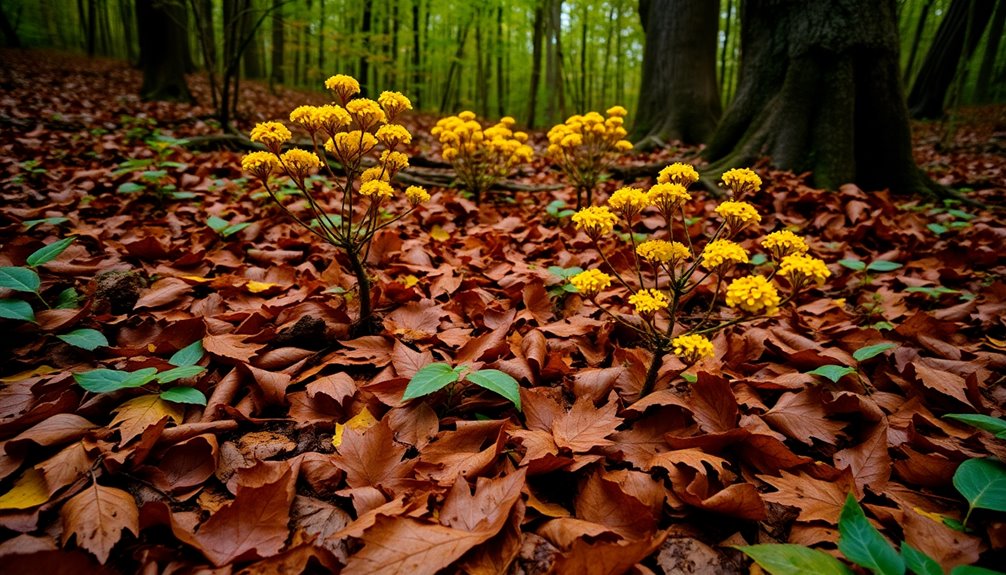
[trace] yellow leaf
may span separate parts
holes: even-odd
[[[10,383],[30,378],[49,374],[57,371],[57,369],[47,365],[43,365],[38,367],[18,373],[13,375],[0,378],[0,382],[6,383]]]
[[[130,400],[115,408],[116,415],[110,426],[118,426],[122,440],[122,444],[128,443],[133,437],[142,433],[165,417],[169,417],[177,424],[181,423],[184,417],[183,408],[176,404],[162,400],[158,395],[144,395]]]
[[[990,337],[991,336],[986,336],[986,339],[989,343],[992,346],[999,349],[1006,350],[1006,340],[1002,340]],[[1,381],[7,381],[5,380],[0,380]]]
[[[28,468],[13,486],[11,490],[0,497],[0,509],[4,510],[19,509],[26,509],[43,504],[49,499],[49,491],[44,476],[34,468]]]
[[[179,278],[185,279],[199,283],[207,283],[213,281],[212,278],[206,278],[201,276],[193,275],[183,275]]]
[[[252,280],[245,285],[249,292],[254,293],[258,293],[266,291],[273,287],[277,286],[279,284],[265,282],[261,282]]]
[[[839,298],[833,300],[834,305],[841,308],[845,306],[846,302],[846,298]]]
[[[347,427],[357,431],[363,431],[378,423],[374,417],[365,406],[363,410],[344,424],[337,424],[333,438],[333,445],[338,448],[341,445],[344,431]]]
[[[410,288],[416,285],[420,280],[414,275],[409,274],[399,279],[399,282],[403,284],[406,288]]]
[[[437,241],[445,241],[450,238],[450,234],[439,225],[434,225],[433,229],[429,233],[430,237]]]
[[[944,517],[936,513],[926,511],[919,507],[913,507],[913,510],[917,513],[934,521],[942,525]]]

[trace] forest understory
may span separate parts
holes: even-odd
[[[760,229],[742,237],[754,252],[762,232],[797,229],[832,272],[829,280],[774,316],[716,334],[714,356],[688,368],[669,355],[654,393],[640,398],[650,352],[566,286],[567,269],[597,264],[556,199],[572,209],[577,195],[544,158],[545,133],[531,133],[536,160],[479,206],[447,186],[452,174],[430,132],[436,117],[409,114],[411,178],[431,185],[432,201],[376,237],[369,258],[381,322],[377,334],[351,339],[355,280],[336,253],[290,221],[240,169],[244,150],[219,140],[205,78],[189,77],[198,106],[139,101],[140,73],[121,62],[46,52],[2,51],[0,55],[0,266],[22,266],[41,247],[72,236],[76,239],[56,258],[39,265],[33,322],[0,318],[0,571],[15,573],[437,573],[748,573],[752,563],[736,546],[791,542],[837,554],[838,520],[850,492],[889,541],[910,543],[948,569],[958,565],[1006,566],[1006,515],[968,505],[953,483],[962,462],[992,456],[1006,461],[1006,441],[945,415],[978,414],[1002,418],[1006,390],[1006,106],[963,109],[951,121],[914,124],[914,159],[929,177],[985,205],[985,209],[846,186],[837,191],[812,189],[801,176],[752,165],[766,185],[751,201],[762,215]],[[431,361],[501,370],[519,380],[522,409],[474,385],[405,403],[401,398],[411,376]],[[209,397],[208,406],[168,402],[140,387],[98,395],[82,390],[73,375],[97,369],[165,371],[200,366],[183,379]],[[286,118],[293,106],[328,103],[328,97],[244,83],[237,129],[246,134],[257,121]],[[622,185],[652,185],[658,169],[635,180],[618,180],[641,166],[693,160],[696,148],[624,155],[594,202]],[[701,190],[687,206],[695,238],[714,223],[715,198]],[[108,343],[88,350],[59,337],[83,328],[100,331]],[[184,362],[177,354],[200,340],[204,351]],[[658,225],[643,217],[638,232]],[[155,135],[203,143],[188,146]],[[25,295],[0,289],[0,299]],[[624,252],[613,264],[629,267]]]

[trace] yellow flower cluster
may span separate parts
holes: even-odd
[[[256,125],[252,130],[249,137],[252,141],[261,143],[274,152],[279,150],[282,144],[288,141],[292,138],[292,134],[289,129],[281,123],[277,122],[264,122]]]
[[[441,153],[444,160],[452,163],[459,179],[467,190],[476,196],[476,200],[498,180],[507,176],[520,164],[530,162],[533,157],[533,149],[526,144],[528,137],[526,133],[512,130],[514,119],[506,116],[496,124],[484,129],[473,112],[465,111],[457,115],[440,119],[431,131],[441,144]]]
[[[787,278],[795,290],[814,282],[820,285],[832,274],[822,260],[803,254],[785,256],[782,260],[778,271],[779,275]]]
[[[751,223],[759,223],[761,218],[754,206],[747,202],[741,201],[725,201],[718,206],[715,210],[717,214],[724,218],[731,231],[736,232]]]
[[[624,187],[615,191],[609,198],[607,202],[611,208],[622,213],[623,217],[630,219],[652,204],[646,192],[637,188],[629,187]]]
[[[340,132],[326,142],[324,146],[325,150],[334,155],[345,165],[355,165],[361,157],[372,151],[378,144],[377,138],[369,132],[358,130],[348,132]]]
[[[706,245],[702,253],[702,265],[710,270],[717,270],[723,267],[739,263],[748,263],[749,260],[747,252],[738,244],[732,241],[724,239],[720,239],[711,242]]]
[[[378,179],[374,179],[363,183],[361,186],[359,191],[360,195],[367,197],[376,197],[381,199],[393,197],[394,193],[394,190],[388,182]]]
[[[397,124],[388,124],[380,127],[377,131],[375,135],[378,141],[389,149],[393,149],[402,144],[409,144],[412,140],[412,135],[405,127]]]
[[[769,282],[765,277],[758,275],[750,275],[733,280],[727,288],[726,299],[727,305],[754,314],[764,313],[771,316],[777,312],[781,299],[774,285]]]
[[[662,292],[655,289],[642,289],[629,297],[629,303],[633,305],[636,312],[642,315],[649,315],[663,309],[666,309],[670,305],[670,300],[668,296]]]
[[[411,102],[408,98],[399,92],[385,91],[378,97],[378,102],[392,121],[397,116],[405,111],[413,109]]]
[[[774,259],[779,260],[789,255],[799,255],[806,254],[809,249],[807,244],[804,239],[788,230],[781,230],[767,234],[761,242],[761,246],[770,252]]]
[[[563,164],[570,163],[577,165],[585,161],[600,160],[606,155],[617,151],[622,152],[632,149],[632,143],[624,139],[628,132],[623,128],[625,109],[619,105],[607,110],[608,119],[595,111],[571,116],[564,123],[553,126],[548,133],[549,145],[547,149],[548,155]]]
[[[414,206],[429,201],[431,197],[427,190],[418,186],[410,186],[405,191],[405,195],[409,202]]]
[[[638,255],[648,262],[652,262],[669,263],[673,265],[677,262],[688,258],[690,254],[688,248],[680,242],[674,242],[663,240],[649,240],[639,244],[636,250]]]
[[[337,105],[325,105],[320,107],[312,106],[301,106],[293,110],[290,115],[290,121],[299,125],[312,135],[316,132],[323,131],[328,137],[332,137],[338,132],[350,124],[352,119],[345,109]]]
[[[657,180],[659,184],[665,184],[669,183],[676,184],[687,187],[698,181],[699,177],[698,173],[692,165],[678,162],[667,166],[659,172]]]
[[[283,153],[280,157],[280,163],[289,175],[294,178],[299,180],[304,178],[309,174],[310,170],[321,167],[321,160],[315,154],[299,148],[295,148]]]
[[[577,230],[583,231],[590,237],[596,240],[601,236],[612,232],[617,221],[617,216],[610,211],[607,207],[601,206],[590,206],[580,210],[571,217]]]
[[[276,157],[273,153],[264,151],[256,151],[250,153],[242,158],[242,169],[261,179],[265,179],[277,169],[277,162]]]
[[[736,197],[748,192],[753,193],[760,190],[762,182],[759,176],[753,171],[747,168],[739,168],[729,170],[722,175],[722,181],[732,192]]]
[[[612,277],[596,269],[590,269],[577,274],[570,279],[570,283],[582,294],[588,297],[592,297],[602,290],[607,288],[611,285]]]
[[[665,218],[671,218],[673,213],[687,201],[691,199],[691,196],[686,189],[684,185],[676,183],[658,183],[650,188],[647,194],[649,202],[659,208],[663,213]]]
[[[360,93],[360,87],[359,83],[355,78],[345,75],[340,74],[328,78],[325,82],[326,89],[331,90],[344,104],[355,95]]]
[[[672,351],[684,363],[689,366],[697,362],[704,357],[712,357],[714,354],[714,348],[712,342],[704,336],[699,334],[690,334],[676,337],[672,340]]]

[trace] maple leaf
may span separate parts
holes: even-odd
[[[628,539],[640,539],[651,534],[655,530],[657,523],[648,506],[636,498],[624,492],[617,482],[604,478],[599,471],[595,471],[582,484],[575,501],[576,517],[580,519],[600,524]]]
[[[121,437],[121,444],[126,444],[152,426],[166,418],[171,420],[178,424],[184,420],[184,413],[181,407],[177,404],[165,401],[155,394],[150,394],[137,397],[125,402],[113,410],[116,414],[111,423],[112,427],[118,426]]]
[[[480,473],[495,461],[501,450],[506,437],[506,421],[489,420],[476,422],[459,421],[456,425],[457,430],[441,432],[435,441],[425,448],[415,471],[420,475],[445,484],[452,484],[458,474],[470,479]]]
[[[836,468],[850,468],[854,481],[861,491],[865,486],[869,486],[878,491],[883,490],[891,476],[892,462],[888,450],[888,427],[886,423],[880,423],[874,427],[868,438],[860,445],[844,449],[835,453],[834,458]]]
[[[92,483],[91,485],[67,501],[63,506],[60,512],[63,527],[62,542],[64,546],[74,534],[78,545],[92,553],[102,565],[107,561],[112,549],[120,539],[123,531],[128,529],[134,536],[139,534],[139,513],[132,495],[124,491]]]
[[[392,363],[399,377],[410,378],[423,367],[434,362],[432,353],[428,351],[422,352],[415,351],[401,342],[396,340],[393,349],[391,357]]]
[[[344,430],[341,444],[332,462],[346,472],[346,481],[349,486],[354,487],[376,486],[406,478],[411,476],[415,461],[402,461],[406,448],[394,441],[394,434],[386,418],[361,433],[351,427]]]
[[[227,334],[219,335],[207,334],[202,341],[204,349],[209,353],[219,357],[247,363],[264,347],[264,344],[254,344],[245,342],[246,336],[235,334]]]
[[[822,520],[832,525],[836,524],[847,495],[853,487],[851,478],[845,473],[836,481],[826,481],[813,478],[805,473],[793,474],[783,470],[778,477],[759,475],[758,477],[778,490],[778,492],[763,494],[765,500],[798,508],[799,512],[798,521]]]
[[[762,417],[765,421],[791,438],[809,445],[813,445],[812,438],[818,439],[826,443],[834,445],[838,439],[838,434],[844,427],[844,423],[827,419],[826,414],[818,397],[809,391],[802,391],[798,393],[787,392],[780,397],[773,408]]]
[[[503,477],[495,479],[490,479],[483,477],[478,478],[474,495],[470,491],[467,481],[461,477],[457,479],[444,502],[440,515],[441,522],[450,527],[472,532],[480,530],[484,524],[495,525],[501,521],[501,514],[504,518],[520,496],[525,479],[525,470],[521,469]]]
[[[600,409],[595,408],[592,402],[586,398],[578,398],[569,412],[559,417],[552,422],[552,430],[557,446],[570,450],[575,453],[585,453],[596,447],[608,446],[614,444],[607,437],[613,434],[622,421],[616,414],[617,410],[617,402],[611,402]]]

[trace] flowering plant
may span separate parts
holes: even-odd
[[[321,106],[301,106],[291,111],[290,120],[310,136],[313,151],[297,148],[283,151],[283,146],[292,139],[292,132],[281,122],[261,122],[250,132],[251,139],[265,146],[266,150],[253,152],[243,157],[242,168],[259,179],[273,200],[295,221],[315,236],[343,251],[357,280],[360,310],[358,326],[367,329],[372,315],[371,280],[364,266],[375,234],[414,211],[418,205],[430,199],[429,192],[414,185],[403,191],[409,206],[388,217],[383,206],[398,194],[391,182],[397,173],[408,166],[409,156],[400,149],[411,142],[411,135],[405,127],[394,122],[404,112],[413,108],[409,99],[398,92],[383,92],[377,101],[354,97],[361,91],[358,82],[350,76],[336,75],[326,80],[325,85],[335,96],[338,103]],[[274,174],[288,177],[307,200],[307,206],[298,209],[279,198],[269,182]],[[323,169],[332,180],[331,194],[323,194],[304,183],[313,170]],[[337,176],[330,163],[330,158],[337,162],[342,176]],[[305,209],[312,213],[310,221],[300,214]]]
[[[661,171],[657,183],[648,190],[626,187],[613,192],[605,206],[587,206],[571,217],[577,230],[586,234],[607,270],[591,268],[570,278],[572,286],[611,318],[637,333],[654,355],[639,397],[653,391],[665,355],[670,351],[688,367],[715,353],[710,335],[731,325],[771,316],[806,288],[823,282],[831,274],[824,262],[808,255],[807,242],[787,229],[765,235],[760,245],[768,252],[774,269],[768,276],[738,273],[739,268],[750,263],[748,251],[736,241],[741,233],[762,221],[754,206],[741,199],[743,195],[759,191],[762,180],[750,169],[730,170],[722,176],[734,199],[720,203],[714,211],[721,219],[715,230],[701,245],[692,238],[685,221],[685,205],[692,197],[687,188],[698,179],[698,174],[690,164],[674,164]],[[631,275],[623,275],[612,264],[602,244],[621,222],[628,234],[634,266]],[[633,228],[647,210],[656,210],[666,223],[665,237],[637,241]],[[611,288],[628,293],[627,301],[635,316],[618,315],[603,303],[602,292]],[[712,315],[721,299],[728,309],[720,316]],[[784,297],[773,280],[785,279]]]
[[[593,191],[607,168],[611,165],[618,153],[632,149],[632,143],[624,139],[627,133],[623,126],[626,109],[621,106],[613,106],[606,111],[607,118],[596,112],[571,116],[566,121],[551,128],[548,133],[549,145],[547,149],[548,156],[557,164],[577,190],[577,209],[581,208],[584,196],[588,205],[592,202]]]
[[[482,195],[500,180],[510,175],[518,165],[530,162],[533,156],[533,149],[526,144],[528,137],[526,133],[512,130],[515,121],[511,116],[503,117],[497,124],[483,129],[473,112],[464,111],[457,115],[440,119],[431,131],[432,135],[438,138],[442,148],[441,153],[444,160],[451,163],[463,188],[472,194],[476,203],[480,202]]]

